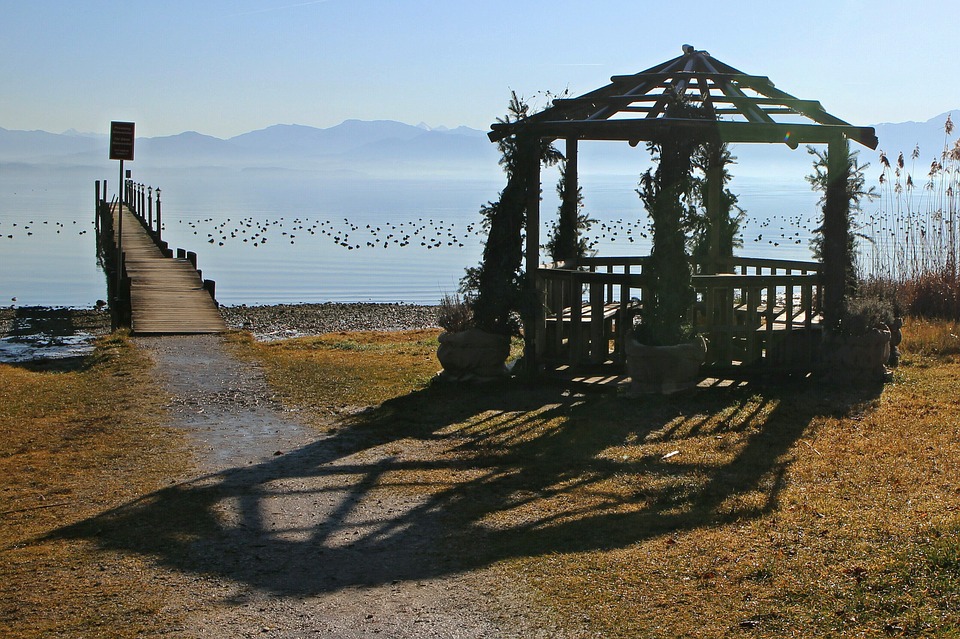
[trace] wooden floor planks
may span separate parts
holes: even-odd
[[[125,206],[123,210],[122,243],[127,273],[131,281],[131,333],[136,334],[183,334],[216,333],[227,331],[226,326],[212,297],[203,287],[203,281],[189,260],[165,257],[136,217]]]

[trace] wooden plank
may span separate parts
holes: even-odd
[[[604,319],[611,319],[617,314],[620,308],[620,303],[608,303],[600,305],[602,309],[601,313]],[[589,324],[591,320],[593,308],[590,303],[583,303],[580,308],[579,321],[583,323]],[[559,316],[548,317],[546,321],[555,322],[559,320],[563,322],[572,322],[573,310],[571,307],[565,307]]]

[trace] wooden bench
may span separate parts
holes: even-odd
[[[589,359],[596,363],[604,362],[610,354],[609,342],[615,336],[615,323],[621,320],[621,304],[617,302],[610,302],[593,305],[587,301],[578,306],[565,307],[559,312],[545,317],[547,332],[546,338],[556,351],[561,351],[565,343],[575,360],[582,359],[589,349]],[[594,321],[594,307],[600,310],[599,321]],[[614,352],[618,352],[620,345],[614,345]]]

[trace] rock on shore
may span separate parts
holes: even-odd
[[[221,306],[221,313],[229,327],[249,331],[262,340],[281,339],[332,332],[369,330],[382,331],[404,330],[437,327],[437,308],[433,306],[375,303],[323,303],[319,304],[284,304],[264,306]]]

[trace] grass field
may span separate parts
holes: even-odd
[[[912,322],[905,327],[904,361],[890,384],[852,390],[813,384],[705,391],[669,397],[580,396],[557,387],[514,384],[474,387],[434,384],[436,332],[344,333],[260,345],[238,335],[233,346],[240,355],[262,361],[269,379],[288,404],[305,408],[320,430],[350,429],[377,454],[378,489],[429,496],[431,508],[450,522],[448,543],[464,568],[492,566],[517,578],[543,613],[560,618],[571,635],[615,637],[960,636],[960,370],[956,325]],[[162,395],[152,383],[147,362],[119,335],[106,339],[92,361],[71,370],[36,370],[0,364],[0,469],[6,476],[0,498],[3,525],[0,534],[0,620],[6,636],[136,637],[176,624],[180,608],[165,601],[164,578],[145,556],[98,551],[82,539],[51,538],[48,533],[158,490],[184,471],[181,436],[162,427]],[[143,534],[126,528],[111,534]]]

